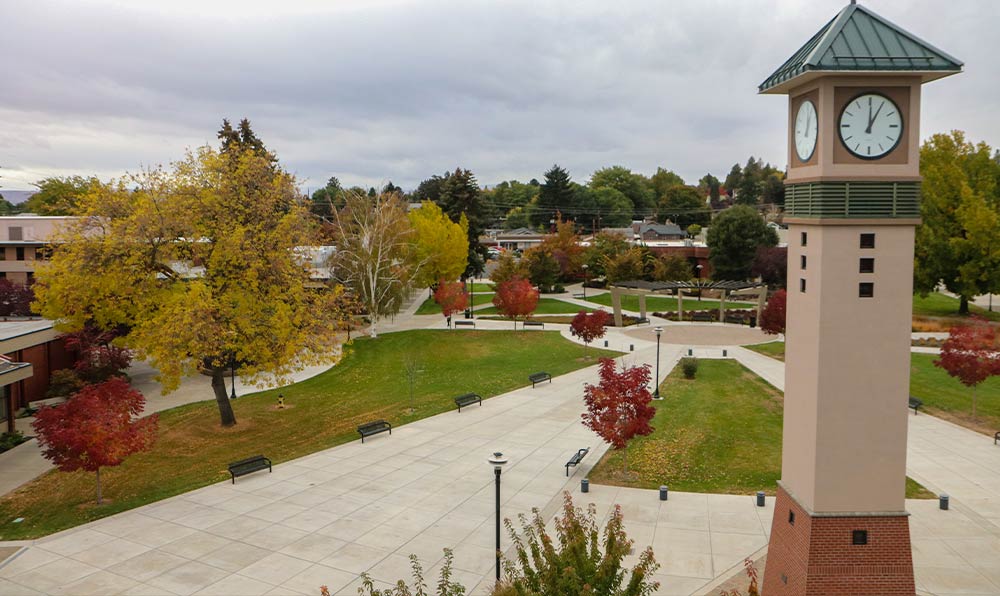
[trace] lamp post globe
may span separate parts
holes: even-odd
[[[499,582],[500,578],[500,546],[501,528],[500,505],[500,489],[501,471],[504,465],[509,462],[502,452],[497,451],[492,454],[488,461],[493,466],[495,474],[496,505],[495,526],[496,531],[495,535],[496,559],[495,578]]]

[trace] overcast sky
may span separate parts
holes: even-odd
[[[30,189],[33,182],[48,175],[95,174],[103,178],[180,158],[186,148],[212,142],[223,118],[250,118],[254,129],[305,188],[318,188],[333,174],[346,184],[374,185],[389,180],[408,189],[429,176],[459,166],[472,169],[482,184],[538,177],[555,162],[569,169],[573,179],[584,183],[595,168],[619,164],[650,175],[659,166],[675,170],[691,183],[708,171],[720,176],[752,154],[783,167],[786,162],[784,97],[756,95],[757,85],[846,4],[845,0],[568,0],[314,0],[138,0],[104,1],[0,0],[0,189]],[[967,72],[925,86],[921,128],[922,136],[957,128],[994,146],[1000,145],[1000,3],[995,0],[870,0],[862,4],[965,62]]]

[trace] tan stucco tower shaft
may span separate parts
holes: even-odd
[[[908,595],[915,594],[905,493],[914,231],[919,222],[919,113],[921,84],[960,71],[961,63],[861,6],[851,3],[762,84],[759,91],[789,95],[789,166],[786,181],[786,222],[789,226],[786,358],[782,477],[778,487],[763,588],[766,596],[859,594]]]

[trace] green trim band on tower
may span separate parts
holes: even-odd
[[[918,218],[920,214],[920,182],[814,182],[786,185],[785,202],[785,215],[789,217],[862,219],[877,218]]]

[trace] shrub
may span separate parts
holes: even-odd
[[[508,518],[505,524],[516,553],[514,561],[503,558],[504,580],[492,591],[492,596],[546,595],[572,596],[595,595],[622,596],[648,596],[659,588],[659,583],[648,579],[659,567],[654,558],[652,549],[647,547],[632,570],[623,569],[622,562],[629,554],[633,544],[624,531],[621,509],[616,504],[602,533],[598,525],[595,505],[590,504],[586,510],[574,507],[570,494],[565,492],[562,516],[555,519],[554,524],[557,535],[555,540],[548,535],[545,520],[535,507],[530,522],[524,514],[518,516],[521,527],[520,534]]]
[[[683,374],[686,379],[695,379],[698,368],[698,359],[693,357],[684,357],[680,362]]]
[[[60,369],[54,371],[50,374],[49,387],[45,394],[45,398],[52,398],[69,397],[81,389],[86,384],[73,369]]]
[[[16,430],[12,432],[7,432],[0,434],[0,453],[7,451],[28,440],[24,436],[22,432]]]
[[[444,549],[445,559],[440,572],[440,577],[435,589],[429,590],[423,575],[423,570],[416,555],[410,554],[413,579],[413,585],[409,587],[403,579],[398,580],[394,587],[381,590],[375,588],[372,578],[366,573],[362,573],[362,585],[358,590],[359,595],[368,596],[464,596],[465,588],[459,583],[451,581],[453,554],[450,549]],[[320,596],[331,596],[326,585],[320,587]]]

